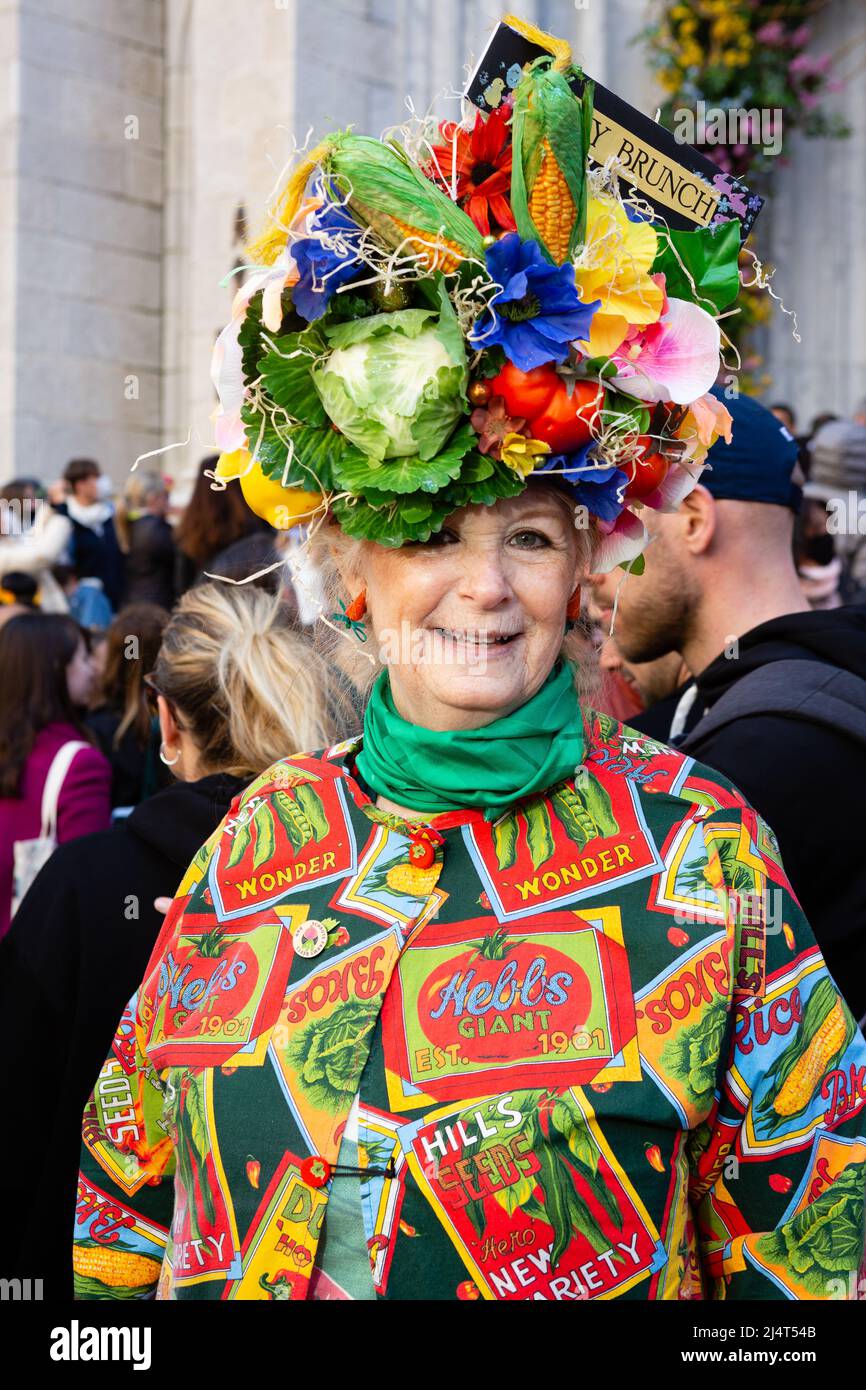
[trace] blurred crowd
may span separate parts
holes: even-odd
[[[294,534],[278,534],[248,511],[237,488],[211,487],[215,458],[206,458],[185,509],[172,508],[170,483],[155,473],[132,473],[119,496],[96,461],[73,459],[58,483],[22,477],[0,490],[0,876],[0,1009],[7,1038],[26,1033],[25,1018],[39,1012],[47,1047],[63,1036],[65,1076],[57,1078],[45,1151],[67,1148],[120,1011],[140,979],[158,934],[164,902],[242,788],[280,756],[321,747],[359,728],[363,702],[338,656],[326,657],[316,639],[315,606],[288,558]],[[591,703],[634,728],[633,771],[652,742],[672,744],[730,778],[772,827],[785,865],[835,978],[859,1020],[866,1016],[866,878],[855,850],[866,767],[866,521],[859,531],[859,503],[866,498],[866,401],[849,420],[823,414],[804,435],[790,406],[764,407],[744,396],[726,402],[734,418],[734,443],[714,446],[702,483],[672,514],[649,513],[645,573],[593,575],[585,591],[584,665],[595,672]],[[31,1242],[50,1243],[48,1195]]]

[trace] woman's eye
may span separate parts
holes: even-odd
[[[451,544],[456,543],[458,539],[456,533],[447,529],[444,529],[432,534],[426,542],[418,542],[414,543],[425,549],[438,548]]]
[[[550,539],[539,531],[531,530],[525,530],[514,534],[511,538],[511,544],[523,549],[531,549],[542,548],[550,545]]]

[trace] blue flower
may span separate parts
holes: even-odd
[[[502,287],[491,303],[493,323],[485,316],[476,326],[470,340],[477,349],[500,344],[508,358],[519,370],[528,371],[551,361],[565,361],[572,340],[588,338],[592,318],[601,301],[584,304],[578,295],[572,265],[555,266],[545,260],[536,241],[522,242],[518,233],[510,233],[493,244],[486,252],[487,268],[493,279]]]
[[[292,290],[293,304],[298,313],[310,322],[317,320],[325,313],[331,298],[338,287],[354,277],[361,262],[357,252],[362,230],[341,205],[328,200],[313,216],[311,230],[325,235],[327,244],[316,235],[296,241],[291,248],[299,273],[299,280]],[[323,196],[320,188],[316,194]]]
[[[589,452],[597,442],[593,440],[571,455],[562,454],[549,456],[537,463],[533,476],[552,470],[569,485],[574,502],[586,507],[589,512],[605,522],[615,522],[623,508],[623,492],[629,481],[624,471],[612,465],[600,466],[597,460],[587,460]]]

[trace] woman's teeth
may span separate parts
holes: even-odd
[[[511,642],[520,633],[504,634],[496,634],[456,630],[439,627],[435,630],[444,637],[450,640],[468,645],[482,646],[505,645]]]

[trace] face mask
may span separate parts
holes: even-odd
[[[834,538],[828,534],[823,534],[807,539],[803,548],[804,556],[813,563],[823,567],[830,564],[834,558],[835,553]]]

